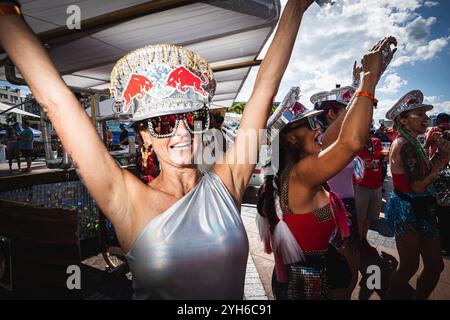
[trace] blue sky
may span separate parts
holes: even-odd
[[[408,65],[399,66],[399,74],[401,73],[405,79],[410,80],[406,88],[418,88],[422,89],[425,95],[439,97],[444,101],[450,101],[450,47],[448,44],[442,51],[437,54],[431,60],[417,62],[414,66]],[[444,37],[450,35],[450,1],[445,0],[435,1],[437,4],[431,7],[423,6],[416,12],[426,17],[435,17],[436,21],[431,27],[429,31],[429,39],[434,39]]]
[[[0,87],[8,87],[19,88],[21,90],[21,94],[24,98],[30,92],[29,88],[26,86],[20,86],[12,85],[8,82],[6,81],[0,80]]]
[[[288,68],[281,84],[276,100],[281,100],[291,86],[299,85],[302,90],[301,102],[310,107],[309,97],[316,92],[334,88],[336,83],[348,86],[351,82],[351,71],[354,60],[360,60],[362,56],[378,39],[388,35],[394,35],[399,43],[398,50],[390,66],[381,79],[377,88],[376,96],[381,102],[373,117],[377,119],[383,118],[387,110],[405,93],[414,89],[421,89],[427,102],[432,103],[436,108],[429,113],[444,111],[450,112],[450,1],[408,0],[337,0],[334,6],[320,9],[316,4],[312,5],[305,14]],[[245,101],[250,95],[257,69],[253,69],[237,100]],[[268,46],[261,53],[262,58]],[[282,0],[283,5],[287,2]]]

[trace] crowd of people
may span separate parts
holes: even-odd
[[[239,213],[245,190],[255,167],[245,137],[245,132],[265,129],[273,101],[290,58],[303,15],[311,4],[312,0],[288,0],[277,30],[257,75],[252,94],[245,108],[235,142],[209,171],[200,171],[193,160],[201,142],[198,138],[209,129],[211,123],[208,106],[215,92],[214,74],[208,63],[194,52],[175,45],[152,45],[132,51],[116,63],[111,74],[110,92],[132,112],[134,124],[142,146],[142,162],[147,169],[151,155],[158,156],[158,174],[144,183],[131,173],[117,166],[79,102],[61,78],[45,49],[27,26],[16,3],[0,1],[0,43],[20,71],[38,102],[43,107],[93,198],[112,223],[133,275],[134,299],[242,299],[249,247],[246,233]],[[354,85],[319,93],[310,97],[314,108],[309,109],[297,102],[285,109],[292,114],[288,122],[277,122],[272,136],[279,140],[279,160],[274,174],[268,175],[260,191],[258,205],[258,224],[267,252],[273,252],[275,259],[273,289],[276,299],[349,299],[356,284],[362,258],[377,251],[367,242],[367,233],[371,223],[380,213],[383,176],[383,157],[381,139],[370,137],[376,87],[394,54],[397,41],[394,37],[384,37],[362,57],[361,66],[353,65]],[[391,279],[389,294],[393,298],[404,297],[405,286],[417,269],[420,256],[425,263],[417,282],[417,298],[427,299],[436,284],[443,266],[435,215],[436,208],[433,184],[449,161],[450,147],[442,132],[432,132],[427,138],[427,146],[437,148],[431,158],[416,138],[425,133],[428,123],[426,112],[433,107],[423,103],[423,94],[413,90],[400,99],[385,116],[394,122],[398,135],[392,142],[389,159],[395,189],[386,207],[386,218],[395,233],[400,262]],[[133,93],[129,86],[139,79],[141,92]],[[121,143],[125,143],[126,128],[122,128]]]
[[[420,256],[424,265],[418,276],[415,297],[419,299],[427,299],[436,286],[443,268],[439,229],[447,235],[442,244],[448,249],[448,206],[438,205],[433,185],[449,162],[449,115],[444,113],[438,114],[436,127],[427,128],[430,120],[426,113],[434,107],[423,103],[423,94],[418,90],[409,91],[387,112],[386,117],[394,122],[394,127],[389,130],[383,127],[369,134],[371,116],[350,118],[357,122],[366,121],[359,129],[365,134],[358,135],[358,129],[349,119],[354,112],[364,110],[353,101],[344,97],[356,96],[361,88],[344,87],[317,93],[310,98],[315,110],[309,110],[297,102],[292,106],[287,106],[285,112],[294,113],[294,118],[280,131],[280,165],[276,174],[267,176],[265,183],[260,190],[257,221],[266,252],[275,254],[275,265],[272,287],[275,299],[348,299],[353,291],[361,262],[370,255],[379,255],[377,249],[369,244],[367,237],[370,226],[378,219],[382,210],[382,189],[387,169],[383,163],[389,161],[393,183],[393,191],[385,209],[385,219],[394,233],[399,255],[399,266],[392,274],[387,292],[388,299],[411,299],[408,282],[418,270]],[[346,129],[352,132],[353,149],[342,150],[338,153],[333,153],[333,148],[339,148],[348,133]],[[346,257],[346,265],[342,265],[342,261],[331,251],[336,251]],[[390,147],[389,158],[383,150],[382,143],[387,143]],[[307,141],[321,141],[315,151]],[[347,217],[346,221],[339,217],[343,208]],[[418,136],[425,136],[425,145],[419,143]],[[328,196],[328,203],[320,197],[321,193]],[[325,155],[330,156],[325,163],[320,162]],[[338,276],[342,279],[341,284],[334,281]],[[318,187],[308,184],[316,180]],[[449,192],[448,178],[445,192]],[[429,147],[429,153],[425,152],[424,147]]]

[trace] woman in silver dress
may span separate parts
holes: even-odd
[[[126,253],[133,274],[134,296],[139,299],[242,299],[248,250],[248,241],[239,213],[242,198],[255,165],[249,161],[250,151],[246,149],[245,131],[264,129],[281,79],[288,63],[303,15],[313,0],[289,0],[286,6],[275,36],[259,70],[252,94],[246,106],[234,145],[214,167],[211,173],[201,173],[192,161],[199,145],[196,133],[205,133],[209,125],[208,103],[214,92],[214,81],[211,69],[203,58],[184,48],[167,45],[145,47],[134,51],[118,61],[111,74],[111,91],[117,100],[122,102],[125,110],[131,108],[134,121],[141,121],[140,133],[147,145],[151,144],[160,162],[161,171],[158,177],[146,185],[129,172],[120,168],[108,153],[90,120],[71,91],[65,84],[42,45],[24,21],[17,6],[11,1],[0,1],[0,43],[26,80],[35,98],[44,109],[80,173],[86,186],[100,208],[112,222],[122,248]]]

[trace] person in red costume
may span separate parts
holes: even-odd
[[[364,171],[362,179],[359,181],[354,180],[356,210],[358,217],[358,225],[359,231],[362,241],[362,254],[376,254],[377,250],[368,243],[367,238],[367,234],[370,226],[373,221],[378,219],[382,205],[382,195],[381,191],[382,183],[382,162],[383,158],[381,142],[379,138],[369,138],[367,142],[358,155],[364,162]]]
[[[432,157],[437,150],[436,137],[438,136],[433,133],[437,132],[441,133],[446,136],[450,136],[450,115],[446,113],[439,113],[436,118],[436,126],[428,129],[425,135],[425,143],[424,147],[426,151],[428,148],[429,157]]]

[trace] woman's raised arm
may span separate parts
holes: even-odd
[[[225,156],[224,161],[220,161],[214,168],[236,200],[240,201],[256,164],[257,154],[260,144],[259,134],[261,129],[265,129],[268,117],[282,78],[288,64],[303,15],[313,0],[289,0],[284,10],[273,40],[260,67],[251,96],[245,108],[234,144]]]
[[[397,45],[395,37],[388,37],[379,41],[364,57],[362,62],[364,75],[353,100],[343,120],[339,135],[336,141],[319,153],[319,156],[310,156],[302,160],[294,167],[298,176],[302,177],[302,183],[310,187],[319,185],[328,180],[342,170],[356,155],[365,144],[369,136],[369,131],[372,119],[374,103],[367,95],[375,96],[375,89],[383,71],[384,66],[383,59],[383,49],[392,44]]]
[[[347,112],[347,107],[330,126],[327,128],[323,134],[321,142],[322,142],[322,148],[324,149],[331,145],[337,138],[340,132],[343,121]],[[360,81],[360,73],[364,70],[359,65],[358,67],[355,59],[352,72],[353,76],[352,86],[356,89],[359,87]]]
[[[63,81],[43,46],[20,15],[7,14],[0,16],[0,43],[11,59],[18,68],[26,81],[34,96],[47,114],[61,140],[64,147],[71,156],[81,175],[85,184],[103,212],[114,222],[122,218],[127,212],[128,202],[126,185],[138,183],[139,179],[133,179],[131,174],[120,168],[109,154],[87,114],[73,94]]]

